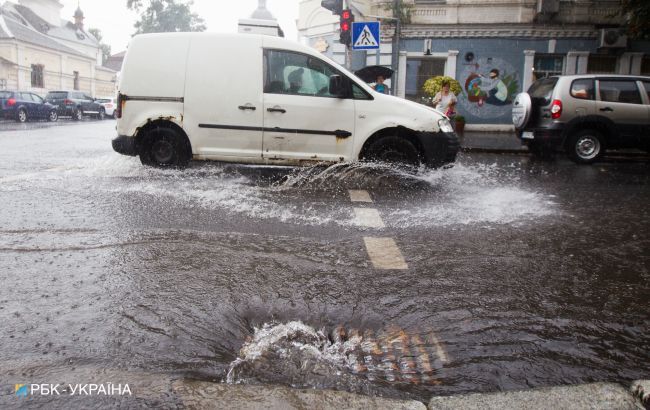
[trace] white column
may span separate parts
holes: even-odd
[[[445,75],[455,79],[456,77],[457,61],[457,57],[460,51],[456,50],[449,50],[448,53],[447,62],[445,68]]]
[[[630,74],[633,75],[639,75],[641,74],[641,70],[642,62],[644,55],[644,53],[630,53],[631,55],[631,67]]]
[[[398,75],[399,77],[397,83],[397,96],[401,98],[405,98],[406,81],[407,61],[407,51],[403,51],[399,53],[399,62]]]
[[[94,63],[91,63],[91,68],[90,72],[91,80],[91,96],[95,98],[97,97],[96,92],[96,71],[95,67],[96,67]]]
[[[577,58],[577,70],[576,74],[585,74],[587,73],[588,63],[589,52],[579,52]]]
[[[524,50],[524,63],[523,82],[522,91],[527,91],[533,82],[534,64],[535,50]]]
[[[567,54],[566,61],[566,65],[564,74],[567,75],[573,75],[576,73],[577,61],[577,56],[575,52],[568,52]]]
[[[23,48],[19,45],[17,45],[17,56],[16,54],[17,60],[17,88],[20,89],[25,89],[24,81],[23,76]]]

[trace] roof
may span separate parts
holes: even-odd
[[[78,43],[94,47],[98,47],[99,43],[96,38],[86,31],[77,27],[74,23],[66,20],[61,20],[61,27],[53,27],[46,21],[39,16],[30,8],[19,4],[15,4],[8,2],[1,7],[6,11],[10,13],[13,18],[24,23],[33,29],[41,33],[64,40]]]
[[[60,43],[52,38],[37,31],[21,23],[5,13],[0,13],[0,39],[15,39],[24,42],[55,50],[69,54],[86,58],[87,59],[91,59],[93,58]]]

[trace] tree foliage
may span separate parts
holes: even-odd
[[[127,0],[127,8],[141,13],[141,17],[139,21],[135,23],[136,34],[170,32],[188,32],[205,31],[206,27],[203,19],[191,11],[193,1],[175,0]]]
[[[627,21],[628,33],[632,38],[643,39],[650,39],[650,1],[646,0],[621,0],[621,10]]]
[[[96,38],[99,43],[99,46],[102,52],[102,64],[104,64],[111,55],[111,46],[107,44],[103,43],[103,36],[100,29],[95,28],[91,28],[87,30],[91,34]]]

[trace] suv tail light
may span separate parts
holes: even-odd
[[[71,100],[66,98],[63,102],[64,105],[72,105],[75,103]]]
[[[123,110],[126,102],[126,98],[123,94],[119,93],[118,96],[116,104],[115,113],[116,118],[122,118]]]
[[[562,101],[557,99],[552,102],[550,111],[552,119],[558,119],[561,117],[562,113]]]
[[[11,98],[7,100],[7,105],[8,107],[12,107],[16,105],[16,99],[12,98]]]

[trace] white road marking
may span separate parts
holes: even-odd
[[[376,269],[407,270],[408,266],[403,257],[401,252],[393,238],[385,238],[365,237],[364,240],[366,248],[372,263]]]
[[[370,196],[370,195],[367,191],[363,190],[349,190],[349,194],[352,202],[374,203],[373,202],[373,201]]]
[[[379,214],[378,210],[371,208],[354,208],[355,217],[355,223],[361,226],[371,228],[385,228],[385,225]]]

